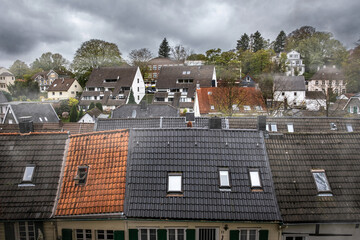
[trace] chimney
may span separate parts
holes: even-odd
[[[34,132],[34,130],[32,118],[31,116],[28,116],[24,117],[20,117],[19,120],[19,125],[20,133],[27,133]]]
[[[262,131],[265,132],[266,130],[266,116],[258,116],[257,119],[257,127],[258,131]]]
[[[209,129],[222,129],[222,123],[221,118],[217,117],[211,117],[213,118],[209,118]]]
[[[184,121],[188,122],[191,121],[191,122],[195,121],[195,117],[193,112],[187,112],[186,115],[186,120]]]

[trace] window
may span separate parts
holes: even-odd
[[[284,92],[281,93],[283,97],[285,94]]]
[[[240,240],[254,240],[258,239],[257,236],[257,232],[259,232],[255,229],[241,229],[240,232]]]
[[[171,240],[185,240],[185,229],[168,229],[168,239]]]
[[[19,239],[22,240],[35,240],[35,227],[34,222],[19,222]]]
[[[257,169],[250,169],[249,171],[251,186],[251,188],[260,188],[262,187],[261,184],[259,170]]]
[[[277,127],[276,123],[271,123],[270,125],[272,133],[273,132],[277,132]]]
[[[137,100],[140,100],[140,96],[137,96]]]
[[[251,107],[247,105],[245,105],[244,108],[245,111],[250,111],[251,109]]]
[[[88,173],[88,166],[78,166],[78,169],[76,177],[73,179],[75,180],[77,185],[85,185],[86,183],[86,181]]]
[[[335,123],[330,123],[330,130],[337,130],[337,127]]]
[[[153,78],[157,78],[157,73],[153,73]]]
[[[208,95],[212,95],[212,92],[210,91],[209,90]]]
[[[186,71],[183,71],[182,74],[185,75],[186,75]]]
[[[216,234],[217,230],[216,232],[217,229],[198,229],[198,240],[214,240],[218,239],[216,238],[217,232]]]
[[[168,192],[182,192],[182,173],[168,173]]]
[[[294,132],[294,128],[293,123],[288,123],[287,126],[288,132],[293,133]]]
[[[59,95],[62,95],[62,92],[59,92]]]
[[[190,73],[190,71],[187,71],[186,74],[189,75]]]
[[[153,70],[157,70],[157,66],[155,65],[153,65]]]
[[[40,116],[39,119],[42,123],[43,121],[41,117]]]
[[[76,240],[91,240],[92,238],[92,234],[90,229],[76,229]]]
[[[157,238],[157,233],[156,229],[142,229],[139,231],[140,235],[140,240],[156,240]]]
[[[97,230],[97,240],[113,240],[114,238],[114,234],[113,230]]]
[[[349,132],[353,132],[353,128],[351,124],[346,124],[347,131]]]
[[[297,92],[294,92],[294,96],[297,96]]]
[[[319,83],[317,79],[315,82],[315,85],[319,85],[317,84]]]
[[[286,235],[285,240],[305,240],[305,237],[303,236],[287,236]]]
[[[317,189],[320,195],[324,195],[322,193],[325,193],[326,197],[327,196],[329,196],[329,194],[326,194],[327,193],[331,193],[330,194],[330,197],[332,195],[331,192],[330,186],[327,179],[325,172],[325,170],[321,169],[319,170],[311,170],[312,173],[316,184]]]
[[[75,88],[77,88],[77,85],[75,85]]]
[[[55,92],[52,92],[52,95],[55,95]]]
[[[188,92],[188,88],[183,88],[183,92]]]
[[[212,105],[210,106],[211,110],[214,110],[215,109],[214,105]]]
[[[26,166],[23,177],[22,181],[25,182],[31,182],[32,180],[35,168],[35,165],[29,165],[27,166]]]
[[[71,90],[71,94],[74,94],[76,92],[72,91]]]
[[[139,83],[139,77],[137,80],[137,83]]]
[[[137,87],[137,92],[139,92],[139,87]]]
[[[220,169],[219,172],[220,187],[230,187],[229,170],[227,169]]]

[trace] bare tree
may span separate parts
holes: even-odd
[[[192,52],[190,49],[186,48],[183,46],[179,44],[171,48],[171,54],[173,59],[176,60],[184,60],[189,56],[193,53]]]
[[[130,52],[128,56],[130,60],[129,64],[130,63],[133,66],[138,66],[142,65],[147,62],[154,57],[153,56],[153,55],[149,49],[145,48],[140,48],[142,49],[135,49]]]

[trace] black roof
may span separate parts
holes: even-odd
[[[305,80],[304,76],[275,76],[274,79],[274,91],[305,91],[306,87],[305,86]]]
[[[265,151],[263,138],[260,132],[252,131],[218,130],[196,129],[136,129],[131,131],[128,165],[125,207],[126,217],[146,218],[189,219],[247,221],[277,221],[281,220],[274,192],[271,173]],[[183,177],[183,196],[167,196],[167,178],[168,172],[181,172]],[[250,168],[259,168],[263,186],[263,191],[251,191],[248,172]],[[220,191],[219,186],[219,170],[222,166],[229,169],[230,173],[231,191]]]
[[[127,104],[119,107],[112,111],[112,118],[142,118],[163,117],[178,117],[179,113],[178,109],[174,107],[169,105],[153,104],[145,105],[131,104]]]
[[[4,220],[17,219],[45,219],[50,217],[54,207],[65,150],[65,146],[68,135],[67,133],[34,133],[23,135],[16,133],[0,133],[0,219]],[[26,166],[30,164],[35,165],[35,170],[33,176],[32,182],[27,184],[35,186],[24,186],[22,180]]]
[[[58,123],[59,119],[54,109],[51,104],[45,103],[44,104],[40,103],[9,103],[10,106],[12,110],[12,114],[14,114],[16,119],[17,119],[17,123],[19,122],[19,118],[22,117],[26,117],[31,116],[32,118],[33,123]]]
[[[9,102],[6,97],[4,93],[1,91],[0,92],[0,103],[4,103]]]
[[[360,209],[359,205],[360,201],[360,157],[359,153],[360,139],[360,133],[323,133],[319,134],[315,133],[303,134],[285,134],[281,136],[266,138],[266,146],[271,167],[278,201],[284,223],[300,223],[337,222],[358,222],[360,218]],[[318,196],[317,188],[311,170],[319,170],[324,169],[328,180],[333,196]]]

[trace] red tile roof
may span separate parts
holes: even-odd
[[[203,88],[197,89],[198,100],[199,104],[200,114],[207,114],[213,112],[219,112],[215,105],[217,105],[214,100],[214,94],[225,96],[227,91],[226,88],[214,87],[209,88]],[[241,105],[256,106],[261,106],[264,110],[266,107],[260,90],[250,87],[238,87],[234,90],[240,93],[238,95],[245,99],[238,100],[241,101]],[[215,109],[211,111],[211,104]]]
[[[126,169],[128,150],[128,146],[129,130],[117,130],[115,131],[101,132],[77,135],[71,136],[61,189],[60,197],[58,203],[55,215],[60,216],[115,213],[123,212],[123,208],[125,195]],[[77,174],[78,166],[89,165],[87,180],[85,185],[76,185],[74,179]]]

